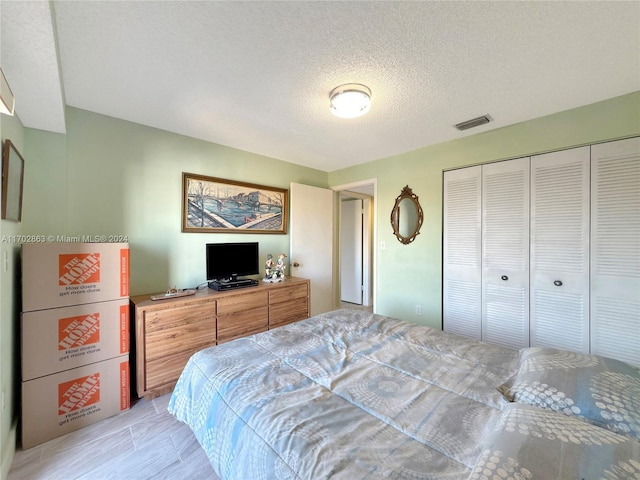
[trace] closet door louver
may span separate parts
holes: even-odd
[[[531,157],[531,219],[530,346],[553,347],[589,353],[589,178],[590,146],[573,149]]]
[[[481,166],[476,166],[459,170],[445,172],[443,176],[444,209],[443,246],[443,329],[449,332],[469,336],[480,340],[481,334]]]
[[[482,341],[514,348],[521,348],[529,345],[529,157],[490,164],[482,166]]]
[[[592,230],[591,259],[591,353],[619,359],[640,366],[640,139],[635,138],[592,146],[592,162],[591,166],[592,194],[591,226]]]

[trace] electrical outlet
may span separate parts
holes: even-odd
[[[416,305],[415,307],[415,311],[416,315],[421,316],[422,314],[422,309],[421,305]]]

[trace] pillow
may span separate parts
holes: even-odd
[[[640,369],[620,361],[598,356],[547,348],[532,347],[520,349],[520,362],[518,372],[498,389],[511,402],[524,403],[578,417],[618,433],[631,436],[640,439]]]
[[[573,417],[527,405],[512,403],[504,408],[492,430],[488,432],[481,442],[481,452],[467,480],[515,478],[524,479],[566,480],[571,479],[621,479],[640,478],[640,442],[627,436],[620,435]]]

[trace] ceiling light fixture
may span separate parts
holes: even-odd
[[[371,100],[371,90],[363,84],[344,84],[333,89],[330,93],[330,109],[333,114],[341,118],[355,118],[363,115],[369,111]]]

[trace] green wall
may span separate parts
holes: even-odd
[[[19,325],[19,241],[15,238],[23,233],[23,223],[4,220],[0,220],[0,236],[2,240],[0,251],[0,273],[0,389],[4,394],[4,408],[0,409],[0,478],[6,478],[15,449],[15,440],[16,432],[18,392],[16,388],[20,377],[17,356]],[[24,148],[25,142],[24,129],[18,117],[0,114],[0,133],[3,148],[6,139],[10,139],[20,153],[24,156]],[[8,261],[5,270],[4,263],[5,255]]]
[[[377,246],[383,241],[386,245],[385,250],[377,249],[377,287],[376,312],[436,327],[441,329],[442,227],[442,172],[452,168],[513,158],[631,136],[640,135],[640,91],[598,103],[475,135],[466,136],[452,141],[330,173],[329,186],[343,185],[365,179],[377,178]],[[389,218],[395,199],[406,184],[418,195],[424,213],[424,221],[421,232],[413,243],[404,246],[393,235]],[[416,316],[414,307],[418,304],[422,306],[422,316]]]
[[[187,172],[289,189],[290,181],[327,187],[327,173],[277,160],[73,108],[67,108],[67,135],[58,135],[32,130],[28,131],[29,159],[37,170],[29,182],[30,188],[25,194],[24,222],[26,231],[33,234],[79,236],[122,235],[127,237],[131,248],[131,295],[161,291],[170,287],[191,288],[205,281],[204,243],[226,241],[260,241],[260,256],[270,253],[289,252],[289,234],[235,234],[181,233],[182,172]]]

